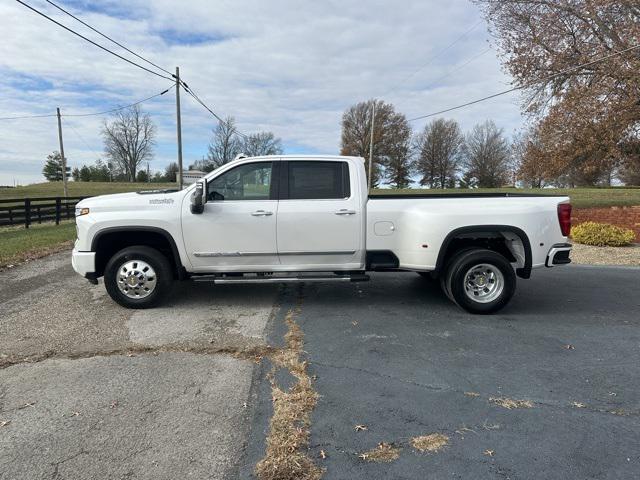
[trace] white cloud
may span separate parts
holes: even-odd
[[[178,8],[173,0],[102,1],[98,12],[95,3],[72,2],[64,5],[92,25],[169,70],[180,64],[182,76],[216,112],[235,116],[242,131],[272,130],[289,146],[306,151],[334,153],[339,149],[341,113],[351,104],[393,90],[383,98],[396,104],[409,118],[435,111],[501,90],[509,82],[492,50],[457,71],[460,65],[486,50],[488,37],[484,21],[443,55],[432,58],[480,20],[479,13],[467,0],[440,1],[371,2],[219,1],[195,0],[180,2]],[[0,50],[0,116],[51,113],[60,105],[64,112],[91,112],[126,104],[161,91],[170,83],[113,58],[15,3],[0,4],[0,16],[6,20]],[[58,147],[55,118],[0,122],[0,183],[11,183],[15,175],[23,181],[38,181],[44,157]],[[66,119],[65,150],[72,166],[93,161],[102,149],[99,133],[102,118],[96,117]],[[510,132],[521,122],[515,96],[507,96],[447,115],[468,127],[489,117]],[[183,132],[187,164],[205,153],[213,119],[199,106],[183,95]],[[158,149],[152,168],[161,168],[175,157],[175,114],[172,94],[145,104],[159,128]],[[34,0],[29,3],[105,45],[105,41],[42,2]],[[407,77],[431,58],[431,62],[413,76]],[[420,129],[425,122],[415,122]]]

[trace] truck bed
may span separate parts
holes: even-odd
[[[521,197],[563,197],[566,195],[536,194],[529,193],[493,192],[470,192],[468,193],[422,193],[396,194],[392,193],[386,194],[369,194],[368,198],[371,199],[381,200],[392,199],[423,199],[436,198],[440,199],[445,198],[498,198]]]

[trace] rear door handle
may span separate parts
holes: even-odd
[[[250,214],[257,217],[260,216],[269,216],[273,215],[273,212],[269,211],[262,210],[258,210],[253,212]]]
[[[356,213],[356,211],[354,210],[342,209],[340,210],[335,212],[335,215],[355,215]]]

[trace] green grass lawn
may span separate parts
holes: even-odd
[[[613,187],[609,188],[544,189],[517,189],[513,188],[464,190],[460,189],[431,190],[427,189],[404,189],[400,190],[388,189],[376,189],[373,193],[393,195],[397,193],[410,194],[504,192],[527,193],[555,195],[567,195],[571,197],[572,204],[577,208],[621,206],[640,205],[640,188]],[[176,188],[176,183],[118,183],[96,182],[69,182],[69,196],[92,196],[113,193],[153,189]],[[43,197],[62,196],[62,182],[48,182],[13,188],[0,189],[0,199],[7,198]]]
[[[640,205],[640,188],[634,188],[614,187],[612,188],[587,188],[565,189],[523,189],[511,188],[489,189],[475,189],[471,190],[453,189],[438,190],[434,189],[403,189],[399,190],[387,189],[377,189],[372,193],[379,194],[387,194],[392,195],[397,193],[408,194],[471,193],[492,192],[525,193],[555,195],[566,195],[570,197],[572,205],[576,208],[605,207],[616,206],[625,206]]]
[[[76,236],[75,221],[70,221],[56,225],[52,223],[37,225],[32,225],[28,230],[21,226],[0,228],[0,268],[30,259],[38,258],[65,248],[71,248],[71,242]]]
[[[115,193],[155,189],[177,188],[176,183],[138,183],[116,182],[68,182],[68,186],[69,196],[92,196]],[[63,189],[62,182],[47,182],[12,188],[4,188],[0,189],[0,199],[12,198],[53,197],[63,195]]]

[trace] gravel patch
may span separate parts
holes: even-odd
[[[585,245],[574,243],[571,255],[572,262],[576,264],[607,265],[617,265],[640,266],[640,243],[625,247],[598,247]]]

